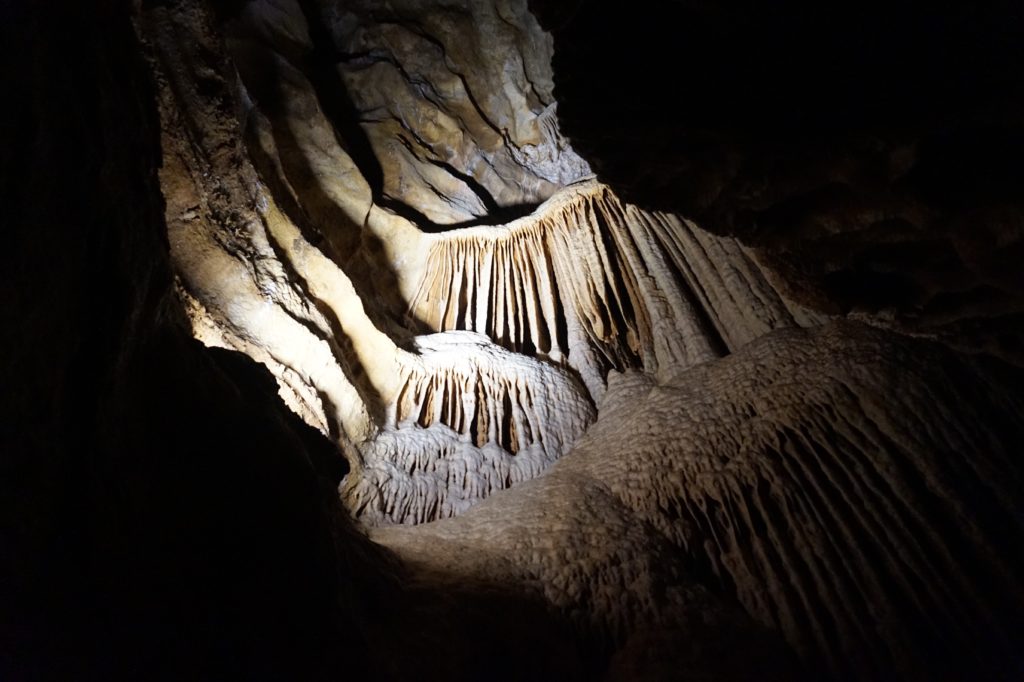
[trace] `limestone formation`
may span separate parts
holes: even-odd
[[[697,87],[686,111],[647,105],[686,87],[660,83],[669,54],[715,42],[733,19],[747,36],[770,11],[683,2],[602,10],[595,1],[427,0],[149,0],[11,11],[12,48],[37,60],[11,81],[15,136],[2,129],[3,196],[12,224],[0,291],[20,330],[3,332],[5,411],[1,547],[0,676],[4,679],[709,679],[1018,679],[1024,672],[1024,517],[1021,513],[1024,379],[1002,324],[1014,318],[1021,278],[1008,267],[1020,233],[1004,186],[947,214],[900,139],[931,139],[944,114],[865,147],[862,120],[837,114],[835,129],[792,127],[780,102],[760,120]],[[655,28],[701,39],[636,47],[637,29],[677,12],[695,22]],[[1007,254],[955,223],[938,243],[916,229],[977,217]],[[933,297],[871,287],[886,266]],[[746,52],[699,54],[710,75],[746,63]],[[960,266],[949,267],[945,242],[956,243]],[[596,82],[605,107],[586,108]],[[1002,294],[982,302],[982,279]],[[775,140],[795,141],[789,158]]]
[[[413,529],[377,529],[372,537],[433,572],[541,586],[548,601],[621,641],[651,625],[685,627],[702,598],[692,585],[694,573],[733,595],[756,621],[781,632],[817,677],[877,679],[881,676],[1006,676],[1015,645],[994,624],[1006,600],[1021,600],[1021,587],[1011,567],[1020,565],[1024,529],[1014,511],[1021,482],[1015,445],[1004,437],[1023,428],[1021,398],[993,399],[1007,393],[1001,378],[963,358],[950,362],[948,352],[934,344],[910,343],[869,327],[844,322],[810,330],[781,330],[767,335],[721,361],[694,366],[666,383],[638,371],[614,375],[596,421],[575,449],[540,478],[493,497],[464,516]],[[985,377],[984,383],[964,392],[961,375],[972,370]],[[677,644],[666,642],[651,657],[675,660]],[[936,650],[955,649],[955,667]],[[993,422],[1006,425],[1008,432],[991,432]],[[667,559],[673,554],[688,557],[682,565]]]
[[[359,445],[360,461],[346,479],[342,496],[354,514],[368,523],[418,523],[455,515],[491,493],[539,475],[556,459],[569,450],[593,419],[594,410],[583,386],[569,374],[547,364],[506,352],[481,336],[465,332],[451,332],[416,338],[416,355],[405,354],[401,360],[403,383],[389,406],[384,429],[373,438]]]
[[[232,95],[225,75],[221,93],[206,93],[183,73],[167,72],[163,101],[165,148],[179,151],[164,169],[172,250],[197,335],[207,342],[240,350],[266,365],[278,378],[283,398],[310,424],[356,453],[343,497],[354,513],[368,521],[421,522],[451,515],[493,492],[537,475],[570,448],[591,421],[610,369],[640,368],[662,377],[730,352],[771,329],[814,322],[815,315],[783,301],[736,241],[715,237],[673,215],[647,212],[619,201],[607,187],[586,179],[557,190],[532,213],[508,223],[434,232],[387,208],[390,204],[370,189],[355,158],[341,146],[318,96],[314,64],[309,75],[265,44],[256,45],[249,32],[271,43],[287,25],[292,38],[317,34],[300,5],[283,3],[293,23],[267,25],[266,6],[253,2],[243,13],[228,45],[239,58],[246,130],[223,105]],[[150,19],[158,63],[175,64],[193,48],[174,35],[191,16],[155,10]],[[372,313],[366,304],[390,299],[406,313],[398,319]],[[391,268],[397,291],[385,291],[373,272]],[[273,79],[284,99],[260,106]],[[557,151],[563,144],[549,121],[546,149]],[[405,161],[381,169],[404,179],[410,172]],[[186,126],[185,104],[209,115]],[[320,185],[320,199],[309,199],[310,184]],[[479,339],[451,333],[460,330],[479,332]],[[389,43],[396,50],[411,48],[396,38]],[[472,96],[459,89],[463,109]],[[510,141],[498,150],[514,157]],[[249,70],[274,62],[271,72]],[[493,90],[505,78],[491,74]],[[440,332],[432,337],[414,336],[417,331]],[[490,154],[479,140],[477,154]]]
[[[509,349],[566,363],[582,376],[595,400],[601,397],[605,376],[610,369],[640,368],[665,377],[684,368],[731,352],[774,328],[809,324],[821,317],[788,303],[775,292],[755,263],[734,240],[718,238],[671,214],[647,212],[621,202],[607,187],[590,182],[571,186],[539,208],[534,214],[498,228],[472,228],[430,236],[425,280],[413,301],[411,314],[436,329],[469,329],[483,333]]]
[[[939,355],[852,324],[835,325],[780,293],[774,273],[736,239],[713,235],[680,216],[631,206],[594,179],[558,132],[551,95],[550,42],[520,3],[470,3],[442,9],[402,2],[379,14],[358,5],[252,1],[216,35],[217,20],[196,0],[143,14],[160,81],[170,250],[198,337],[243,352],[270,368],[291,408],[335,442],[350,461],[339,498],[376,538],[426,574],[533,591],[576,626],[623,647],[653,628],[686,630],[695,610],[722,614],[712,629],[734,627],[727,608],[711,606],[701,580],[733,598],[757,627],[779,632],[811,671],[842,677],[929,669],[927,651],[943,642],[980,648],[973,634],[997,603],[954,576],[983,571],[991,588],[1018,595],[1011,568],[1019,559],[991,554],[1021,534],[1015,526],[1002,537],[956,513],[940,530],[922,508],[956,509],[999,471],[1013,471],[1010,451],[972,427],[982,416],[951,412],[964,394],[936,394],[927,407],[918,405],[925,359]],[[1013,473],[991,489],[993,514],[1012,514]],[[1024,428],[1013,398],[996,408],[1011,433]],[[1007,654],[1009,643],[986,642],[981,661]],[[932,620],[936,635],[918,632],[913,619]],[[648,663],[620,657],[615,666],[649,668]],[[672,644],[645,644],[671,660]],[[951,555],[941,536],[967,554]]]

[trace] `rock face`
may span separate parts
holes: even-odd
[[[587,164],[570,149],[557,129],[550,68],[552,41],[521,2],[455,2],[442,5],[416,0],[393,2],[318,3],[310,0],[265,0],[247,3],[228,26],[229,48],[256,108],[280,123],[282,115],[300,127],[308,127],[310,112],[299,109],[294,97],[281,98],[283,90],[299,87],[323,109],[347,153],[358,166],[374,203],[413,221],[422,229],[435,230],[457,225],[500,223],[529,211],[561,187],[590,174]]]
[[[162,88],[164,148],[172,153],[163,170],[171,251],[197,334],[204,342],[244,351],[278,376],[282,395],[298,414],[349,451],[352,470],[343,490],[349,508],[367,523],[428,521],[452,515],[489,494],[539,474],[572,446],[592,420],[609,371],[637,367],[662,377],[729,352],[771,329],[824,319],[783,301],[735,240],[716,238],[672,215],[646,212],[620,202],[608,188],[588,180],[576,182],[580,164],[549,118],[554,105],[534,113],[526,102],[550,90],[548,39],[519,7],[471,5],[495,21],[472,24],[469,7],[448,12],[409,7],[398,14],[423,19],[391,36],[392,18],[358,31],[356,14],[287,3],[251,3],[226,23],[229,38],[221,42],[209,28],[217,19],[199,3],[154,8],[142,16]],[[507,223],[436,232],[439,223],[410,219],[393,192],[374,187],[378,171],[405,184],[403,204],[423,195],[432,181],[412,166],[439,167],[392,150],[379,107],[365,102],[388,95],[395,120],[410,119],[401,135],[424,136],[445,107],[450,136],[435,139],[450,176],[491,169],[470,184],[507,199],[496,178],[545,201],[528,215]],[[365,70],[406,73],[400,57],[417,59],[404,76],[418,83],[445,82],[467,57],[441,49],[457,35],[473,44],[501,38],[526,54],[495,65],[483,58],[465,80],[478,91],[503,93],[478,103],[465,84],[435,102],[433,87],[422,86],[415,98],[383,77],[361,89]],[[504,140],[467,135],[481,116],[511,125],[517,115],[519,133]],[[329,26],[341,32],[331,40],[338,79],[328,82],[321,67]],[[327,103],[358,91],[347,125],[340,124]],[[386,37],[393,54],[348,46]],[[460,222],[459,209],[437,205],[430,212]],[[563,169],[539,185],[532,173],[550,174],[553,162]],[[380,53],[373,65],[346,54]],[[493,221],[505,210],[476,216]],[[389,161],[377,166],[362,154]],[[241,83],[231,86],[235,63]]]
[[[558,130],[550,66],[552,42],[521,1],[448,3],[444,6],[415,0],[391,3],[383,11],[376,2],[329,4],[322,19],[312,2],[306,14],[314,41],[331,39],[327,46],[314,42],[314,48],[337,55],[333,62],[380,168],[380,176],[371,178],[377,203],[416,220],[424,229],[460,224],[504,222],[517,213],[527,211],[561,187],[590,174],[587,164],[570,149]]]
[[[414,529],[384,528],[371,536],[415,562],[439,573],[538,585],[553,605],[623,640],[651,628],[678,629],[681,638],[707,606],[695,578],[735,599],[758,623],[781,632],[816,677],[877,679],[886,676],[963,678],[1012,675],[1018,615],[1004,609],[1006,600],[1020,600],[1021,533],[1016,493],[1021,483],[1015,441],[1022,427],[1020,398],[994,399],[1014,394],[1004,378],[932,344],[908,341],[865,326],[842,322],[808,331],[792,329],[769,334],[721,361],[698,365],[664,383],[638,371],[615,376],[599,408],[599,418],[576,447],[541,478],[491,498],[464,516]],[[644,644],[647,666],[660,659],[675,662],[673,677],[686,669],[676,640]],[[965,377],[986,378],[968,390]]]
[[[1024,378],[998,329],[1016,319],[1011,296],[984,299],[974,280],[940,281],[948,263],[903,234],[951,217],[899,182],[927,167],[924,141],[906,158],[892,150],[933,132],[883,138],[889,185],[834,150],[850,112],[828,129],[800,129],[776,111],[753,124],[740,109],[704,128],[668,123],[643,70],[619,79],[608,60],[631,65],[633,30],[667,18],[702,41],[754,32],[763,11],[670,4],[649,15],[640,6],[601,13],[595,3],[255,1],[174,0],[48,10],[14,3],[6,48],[35,55],[31,71],[12,75],[12,125],[3,127],[3,195],[12,217],[1,291],[19,326],[3,334],[5,400],[3,556],[0,675],[7,679],[335,679],[348,675],[406,679],[1016,679],[1024,672],[1020,442],[1024,442]],[[1008,192],[1012,169],[989,168],[994,190],[972,215],[1008,249],[1003,253],[976,239],[970,277],[990,277],[1001,293],[1023,290],[1005,261],[1016,245]],[[883,260],[901,283],[934,281],[932,304],[866,296]],[[591,109],[596,80],[638,89]],[[814,176],[858,197],[838,204],[807,183]],[[834,83],[821,95],[833,105],[852,95]],[[562,121],[601,179],[562,136]],[[699,96],[682,122],[704,120]],[[786,212],[811,194],[811,214]],[[887,261],[896,243],[907,247],[906,261]],[[740,220],[756,211],[758,231]],[[949,291],[975,292],[956,304]]]

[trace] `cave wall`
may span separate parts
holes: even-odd
[[[275,373],[288,406],[339,445],[352,467],[341,492],[350,510],[364,523],[420,523],[461,513],[490,494],[539,475],[570,448],[593,420],[609,373],[635,367],[664,376],[733,351],[772,329],[818,323],[824,318],[782,297],[735,239],[716,237],[676,215],[645,211],[620,201],[608,187],[591,181],[557,130],[550,94],[550,37],[540,31],[522,3],[456,3],[439,8],[412,2],[377,14],[336,3],[252,2],[232,11],[192,0],[143,6],[139,21],[157,79],[165,160],[161,173],[172,264],[197,337],[209,344],[243,351]],[[459,193],[441,186],[456,180],[485,198],[469,220]],[[514,132],[494,138],[492,128],[514,126]]]
[[[193,679],[317,677],[336,664],[354,636],[350,613],[338,611],[348,585],[310,458],[325,452],[303,423],[279,408],[273,383],[255,364],[236,355],[209,351],[193,340],[183,312],[172,294],[161,193],[157,179],[161,156],[154,86],[123,2],[11,4],[4,5],[5,82],[10,105],[5,112],[2,148],[5,219],[3,358],[3,595],[0,673],[5,679]]]
[[[609,679],[976,678],[1020,677],[1021,545],[1019,443],[1024,441],[1019,370],[999,359],[1015,355],[946,326],[937,341],[901,335],[853,288],[867,324],[808,313],[786,296],[835,313],[851,305],[812,277],[799,279],[763,253],[796,260],[786,221],[762,239],[698,211],[724,239],[656,209],[693,184],[676,178],[630,209],[611,192],[630,193],[628,158],[613,133],[592,149],[569,111],[563,125],[610,186],[592,198],[634,218],[589,234],[639,235],[650,229],[686,242],[681,300],[698,301],[718,350],[661,371],[645,362],[609,364],[591,428],[545,474],[491,495],[456,517],[418,526],[359,531],[339,503],[337,487],[355,456],[321,411],[295,416],[276,395],[290,379],[231,350],[206,348],[191,336],[214,313],[188,292],[189,263],[245,288],[206,292],[206,302],[261,302],[268,296],[292,316],[266,326],[322,335],[319,347],[338,366],[338,409],[364,410],[364,366],[285,264],[349,281],[312,296],[358,313],[346,321],[384,346],[383,359],[414,362],[401,317],[423,283],[414,277],[405,290],[367,274],[394,255],[361,232],[378,190],[349,173],[317,195],[303,181],[303,159],[281,154],[245,159],[254,149],[280,149],[259,116],[229,94],[247,91],[231,63],[240,4],[147,2],[141,16],[120,2],[4,5],[4,75],[12,105],[4,109],[0,173],[6,210],[2,273],[4,402],[0,552],[4,557],[0,671],[6,679],[335,679],[346,675],[409,679]],[[294,149],[344,143],[290,70],[290,97],[262,104],[298,135]],[[267,349],[221,318],[205,331],[222,344],[256,354]],[[518,343],[482,319],[475,342],[505,360]],[[388,212],[378,210],[376,235],[407,249],[412,232]],[[568,32],[577,20],[605,21],[599,12],[564,7],[537,15]],[[555,33],[555,96],[570,82],[573,47],[558,53],[567,33]],[[478,323],[465,310],[433,325],[464,336]],[[298,216],[331,218],[345,229],[316,238]],[[967,306],[987,335],[1005,314]],[[915,282],[931,263],[919,253],[900,265]],[[660,341],[646,339],[652,357],[676,339],[674,326]],[[807,253],[836,246],[812,229]],[[994,179],[1010,183],[1013,169],[990,166]],[[275,214],[260,197],[289,197]],[[854,247],[881,236],[855,230]],[[998,242],[1012,256],[1015,231]],[[641,152],[656,161],[661,146]]]

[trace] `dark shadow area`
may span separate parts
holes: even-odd
[[[776,276],[786,296],[818,311],[882,313],[903,330],[954,336],[963,325],[973,326],[983,348],[1001,346],[1006,325],[999,321],[985,341],[981,332],[988,315],[959,308],[922,318],[919,307],[942,294],[994,284],[1016,300],[1016,312],[1024,311],[1024,275],[1009,274],[1024,257],[1024,240],[1018,227],[1024,215],[1020,189],[1024,182],[1024,88],[1024,14],[1013,0],[978,3],[961,0],[928,7],[910,0],[819,3],[802,0],[761,3],[752,0],[641,2],[625,6],[601,0],[582,0],[571,3],[531,0],[530,5],[556,36],[553,65],[559,124],[577,151],[619,196],[642,207],[677,212],[715,233],[740,238]],[[885,223],[895,226],[892,235],[879,235]],[[1002,356],[1024,365],[1021,355]]]
[[[528,216],[537,208],[538,204],[526,204],[497,207],[486,215],[475,219],[448,224],[435,223],[420,211],[405,203],[386,196],[381,196],[374,202],[379,206],[392,212],[415,224],[420,230],[426,233],[439,233],[466,228],[480,226],[499,226],[520,218]]]
[[[352,626],[351,569],[338,553],[329,512],[342,464],[332,446],[281,408],[273,380],[254,362],[232,353],[208,350],[192,339],[172,293],[162,199],[156,173],[161,162],[160,129],[151,75],[133,31],[127,3],[5,3],[0,11],[5,64],[18,64],[22,77],[6,81],[14,126],[3,126],[0,148],[9,150],[23,183],[0,187],[8,215],[0,292],[5,312],[18,322],[3,325],[0,371],[5,386],[0,434],[0,556],[4,557],[0,590],[0,678],[13,681],[114,680],[334,679],[358,635]],[[356,659],[343,665],[361,674],[369,674]]]
[[[252,128],[243,132],[247,150],[257,172],[277,204],[310,245],[324,252],[339,268],[373,237],[350,219],[321,188],[313,170],[299,148],[297,140],[283,119],[280,103],[283,96],[277,84],[279,76],[273,53],[258,46],[236,51],[235,62],[247,87],[262,105],[266,114],[271,117],[271,130],[285,177],[279,177],[273,161],[261,147]],[[268,234],[270,245],[293,282],[331,325],[332,335],[328,342],[347,376],[356,388],[376,423],[383,423],[386,406],[382,398],[369,381],[349,338],[343,331],[336,312],[313,294],[304,278],[296,271],[281,246]],[[347,273],[362,301],[387,301],[386,306],[366,306],[365,311],[380,329],[390,329],[399,317],[397,302],[384,298],[381,292],[398,292],[397,276],[388,266],[375,268],[371,281]],[[318,337],[321,333],[302,320],[297,320]],[[324,233],[343,237],[332,242]],[[330,405],[326,396],[321,395],[321,400]],[[302,203],[296,201],[291,189]]]
[[[336,488],[350,468],[347,460],[343,457],[334,443],[314,428],[305,423],[300,417],[290,410],[280,408],[277,382],[265,367],[253,361],[242,353],[215,347],[209,347],[205,350],[221,371],[225,373],[248,401],[259,402],[262,411],[278,414],[292,433],[301,440],[305,452],[313,469],[326,483],[330,488]]]
[[[336,138],[339,144],[351,157],[370,186],[373,197],[380,196],[384,184],[383,171],[368,137],[360,124],[360,115],[348,94],[345,86],[337,71],[337,64],[343,59],[334,46],[330,33],[323,20],[320,7],[312,0],[298,0],[305,18],[313,48],[306,56],[303,70],[308,76],[325,114],[334,127],[337,134]]]

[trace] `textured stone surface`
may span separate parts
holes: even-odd
[[[1012,676],[1021,664],[1014,650],[1020,615],[1006,604],[1024,599],[1016,576],[1023,560],[1016,494],[1021,484],[1016,443],[1024,428],[1016,373],[1001,377],[999,366],[977,367],[935,345],[909,341],[865,326],[844,323],[812,330],[780,330],[720,361],[697,366],[663,384],[637,372],[615,376],[600,407],[600,417],[577,447],[541,478],[489,498],[464,516],[414,529],[382,528],[372,536],[417,565],[470,578],[484,575],[539,588],[558,607],[623,640],[648,628],[684,626],[695,613],[708,610],[693,582],[695,574],[740,603],[762,625],[781,631],[815,675],[876,679],[880,676]],[[647,656],[664,661],[687,655],[671,637]],[[983,383],[965,389],[965,377],[981,375]]]
[[[414,0],[387,3],[367,2],[346,3],[287,0],[249,2],[231,28],[232,52],[258,105],[280,97],[274,91],[294,68],[308,80],[328,118],[344,138],[345,149],[359,165],[375,202],[412,220],[427,230],[454,224],[499,223],[529,210],[560,187],[589,174],[589,167],[566,145],[557,128],[550,70],[551,40],[530,15],[524,2],[455,2],[442,5]],[[285,116],[306,117],[286,103]]]
[[[718,238],[671,214],[647,212],[620,201],[606,186],[587,181],[566,189],[529,216],[503,226],[460,230],[430,237],[423,281],[411,304],[410,314],[433,329],[469,329],[484,333],[511,350],[567,364],[582,377],[594,399],[601,399],[608,370],[636,367],[663,376],[733,351],[775,328],[815,324],[826,319],[780,297],[758,267],[734,240]]]
[[[133,38],[126,3],[8,3],[0,48],[33,58],[23,71],[2,62],[10,98],[0,142],[5,227],[0,294],[13,323],[3,327],[0,375],[5,386],[0,505],[0,677],[7,679],[709,679],[1018,679],[1024,671],[1020,443],[1024,441],[1023,376],[963,333],[936,344],[879,327],[903,327],[861,305],[862,323],[809,313],[786,293],[842,311],[849,301],[766,260],[764,248],[792,249],[786,226],[765,232],[756,249],[670,213],[637,208],[597,181],[567,183],[586,171],[554,127],[548,38],[518,3],[365,3],[171,0],[137,5],[141,45]],[[568,30],[580,19],[654,21],[640,6],[602,17],[586,2],[537,4],[539,18]],[[653,194],[694,190],[641,145]],[[1013,247],[1013,223],[985,220],[985,231]],[[611,39],[594,45],[629,64],[633,54]],[[643,80],[616,79],[601,66],[595,75],[643,94]],[[626,121],[639,139],[687,129],[638,126]],[[859,229],[849,252],[886,235]],[[819,164],[793,159],[795,176],[812,176]],[[971,253],[995,267],[980,236]],[[812,238],[827,269],[836,252]],[[605,97],[609,112],[639,99]],[[921,260],[908,259],[908,278],[919,281]],[[1020,275],[1010,268],[1000,280],[1008,291]]]
[[[672,215],[641,212],[593,181],[546,186],[551,197],[530,214],[512,222],[439,232],[409,218],[372,189],[374,169],[351,141],[356,133],[333,118],[315,60],[316,21],[346,32],[355,19],[351,15],[313,14],[309,5],[250,3],[229,23],[225,41],[212,29],[218,18],[195,2],[156,8],[143,15],[160,79],[164,144],[169,156],[162,172],[171,249],[196,334],[208,344],[242,350],[276,374],[284,398],[307,422],[338,441],[353,467],[342,494],[351,510],[367,522],[421,522],[456,514],[492,492],[533,477],[570,449],[592,419],[609,370],[636,367],[664,376],[730,352],[771,329],[824,320],[783,300],[736,241],[715,237]],[[504,80],[522,70],[544,74],[547,41],[518,45],[498,73],[487,58],[476,65],[475,88],[506,94],[488,101],[499,121],[509,107],[520,114],[522,131],[538,124],[524,103],[530,79]],[[465,10],[421,11],[429,43],[459,45],[448,61],[457,65],[464,42],[488,43],[497,34],[537,31],[520,13],[502,23],[467,24]],[[368,89],[355,83],[333,82],[331,93],[400,98],[383,81]],[[547,165],[536,160],[502,180],[527,191],[522,172],[543,172]],[[421,90],[416,106],[435,106],[428,92]],[[452,101],[476,111],[464,92]],[[386,168],[401,178],[411,178],[409,168]],[[509,141],[493,152],[508,155],[515,146]],[[503,15],[512,10],[502,4],[486,11]],[[460,119],[459,138],[473,126]],[[230,79],[236,63],[242,82]]]
[[[979,642],[970,633],[987,626],[1013,629],[993,595],[978,593],[973,581],[1003,579],[1003,597],[1016,600],[1014,529],[1003,536],[949,513],[966,505],[981,512],[991,471],[1006,470],[991,519],[1013,515],[1014,462],[1000,444],[1020,432],[1019,405],[1005,384],[986,394],[976,378],[924,399],[948,372],[971,375],[942,351],[848,323],[809,334],[776,330],[826,321],[779,294],[801,285],[731,238],[715,237],[682,218],[630,207],[599,183],[537,185],[523,174],[546,172],[543,164],[518,169],[514,151],[536,123],[521,73],[539,70],[520,54],[500,74],[478,46],[515,26],[506,6],[436,9],[412,4],[377,15],[330,5],[252,3],[227,23],[223,45],[212,28],[209,54],[189,54],[217,18],[188,3],[147,14],[161,65],[200,60],[225,74],[218,84],[200,81],[183,65],[164,71],[165,147],[183,150],[183,170],[165,169],[166,186],[187,173],[192,180],[179,191],[214,204],[182,222],[169,197],[171,248],[185,288],[201,305],[201,328],[271,366],[307,418],[338,441],[353,467],[341,490],[350,509],[370,525],[458,519],[374,534],[429,582],[493,583],[544,602],[580,631],[606,640],[616,669],[642,675],[659,661],[726,674],[729,663],[707,659],[707,645],[679,652],[666,631],[688,632],[700,618],[697,638],[710,642],[734,630],[772,650],[758,627],[779,632],[813,674],[864,678],[970,664],[970,658],[939,655],[946,644],[997,672],[1013,643]],[[482,188],[508,204],[546,201],[529,215],[505,224],[439,231],[442,223],[502,222],[508,215],[472,198]],[[989,406],[1002,435],[970,429],[983,415],[953,414],[959,399]],[[512,126],[519,143],[493,138],[492,118]],[[503,191],[495,177],[511,178],[524,197]],[[985,470],[972,479],[959,471],[961,459]],[[777,654],[764,653],[778,672],[788,667]],[[476,53],[472,73],[459,70]]]

